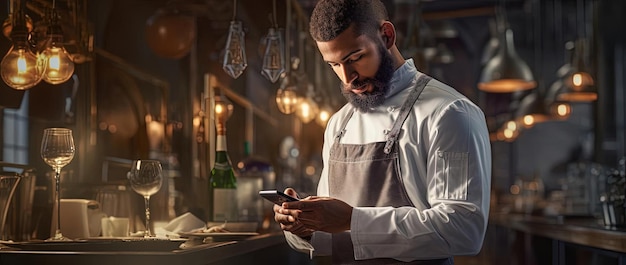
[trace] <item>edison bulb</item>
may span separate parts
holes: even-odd
[[[327,123],[330,118],[332,114],[328,107],[322,107],[316,117],[316,121],[320,126],[325,127],[326,127]]]
[[[310,98],[301,98],[297,100],[300,103],[296,106],[296,110],[295,112],[297,117],[304,123],[308,123],[316,118],[317,114],[319,110],[316,102]]]
[[[71,57],[63,45],[53,42],[42,52],[41,56],[46,60],[47,68],[43,76],[43,80],[48,83],[53,84],[59,84],[64,82],[70,79],[74,72],[74,63]]]
[[[234,107],[232,103],[225,97],[220,95],[216,95],[215,98],[215,104],[214,108],[216,120],[219,122],[225,122],[232,116],[234,109]]]
[[[298,103],[298,99],[296,91],[294,86],[289,86],[278,89],[276,95],[276,101],[278,108],[282,113],[286,114],[290,114],[296,111],[296,107]]]
[[[35,54],[28,50],[26,46],[18,46],[20,45],[12,47],[2,60],[1,65],[1,70],[0,70],[2,78],[7,85],[17,90],[23,90],[31,88],[40,82],[46,65],[42,63]]]

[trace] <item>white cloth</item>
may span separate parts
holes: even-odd
[[[491,176],[491,149],[484,114],[475,104],[451,87],[433,79],[425,88],[403,126],[399,141],[399,170],[409,197],[416,207],[354,207],[351,223],[351,234],[356,260],[384,257],[391,257],[405,261],[441,258],[457,255],[469,255],[478,253],[482,245],[488,219]],[[395,72],[390,84],[391,89],[384,104],[367,113],[356,111],[347,125],[345,134],[341,139],[342,144],[361,144],[385,141],[385,130],[390,129],[398,114],[401,105],[420,74],[410,58]],[[348,108],[344,107],[330,118],[325,132],[322,156],[325,163],[318,186],[318,196],[328,196],[328,173],[327,164],[330,148]],[[294,248],[308,253],[314,248],[313,255],[329,255],[330,234],[315,231],[310,245],[299,237],[285,232],[288,243]]]
[[[206,223],[191,213],[187,212],[173,219],[166,225],[162,228],[167,232],[172,233],[184,232],[188,232],[199,229],[206,228]]]

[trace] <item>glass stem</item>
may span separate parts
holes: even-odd
[[[150,227],[150,215],[149,202],[150,196],[144,196],[145,206],[145,230],[145,237],[148,237],[152,236],[151,230]]]
[[[62,236],[61,232],[61,228],[60,225],[61,219],[60,214],[61,216],[61,210],[60,212],[61,205],[60,200],[61,202],[60,189],[60,169],[55,169],[55,186],[57,209],[57,225],[55,233],[55,238],[58,238]]]

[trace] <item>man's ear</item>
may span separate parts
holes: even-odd
[[[396,33],[394,25],[392,23],[388,21],[384,21],[382,25],[381,24],[381,29],[382,39],[384,43],[386,48],[388,49],[395,45],[396,37]]]

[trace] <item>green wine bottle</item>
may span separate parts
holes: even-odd
[[[227,152],[226,135],[225,125],[217,121],[216,126],[217,131],[215,164],[211,171],[209,193],[212,199],[212,212],[209,216],[211,221],[218,222],[226,221],[231,222],[237,221],[238,212],[237,207],[237,182],[231,162]]]

